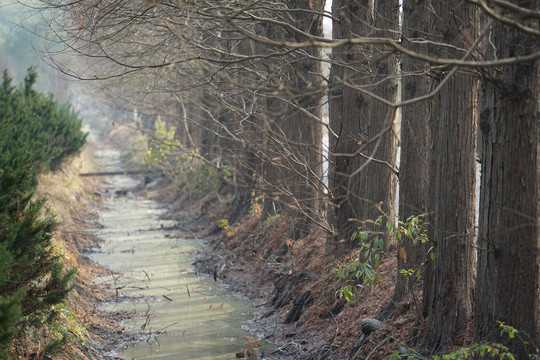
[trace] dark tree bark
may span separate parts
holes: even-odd
[[[527,354],[537,352],[529,342],[529,348],[516,340],[511,341],[507,335],[501,335],[497,321],[502,321],[520,331],[526,332],[536,344],[540,346],[540,122],[540,62],[538,61],[506,66],[501,70],[495,69],[483,78],[480,108],[480,128],[482,132],[483,146],[478,245],[478,274],[476,291],[477,301],[475,320],[477,341],[490,341],[501,342],[509,346],[521,360],[527,358]],[[517,29],[499,24],[495,24],[489,46],[494,45],[492,50],[497,58],[509,57],[528,54],[538,48],[538,39],[521,33]],[[539,9],[540,2],[536,0],[528,4],[531,9]]]
[[[235,184],[235,195],[229,211],[228,220],[230,225],[237,223],[244,215],[248,214],[251,207],[251,203],[254,195],[252,195],[256,188],[257,184],[254,176],[260,166],[260,160],[255,154],[256,151],[250,142],[246,141],[244,143],[244,147],[238,156],[233,167],[237,173]],[[253,137],[253,132],[248,129],[243,129],[243,133],[248,137]]]
[[[431,102],[430,123],[431,139],[429,157],[429,164],[428,209],[431,215],[430,221],[432,228],[430,239],[433,241],[435,258],[432,271],[424,279],[424,313],[427,319],[423,340],[423,347],[429,352],[437,351],[446,345],[454,343],[457,338],[467,327],[471,319],[475,269],[474,247],[475,225],[475,186],[476,124],[475,120],[477,91],[476,81],[473,75],[464,71],[458,71],[449,80]],[[438,41],[442,39],[447,43],[463,48],[467,48],[467,40],[463,33],[468,32],[474,34],[475,9],[472,5],[456,0],[448,1],[436,0],[430,5],[435,14],[426,13],[430,18],[435,19],[430,30],[431,40]],[[431,52],[443,57],[462,57],[464,52],[434,46]],[[448,74],[448,68],[435,73],[433,88]]]
[[[428,123],[429,113],[429,101],[423,101],[402,107],[401,130],[401,147],[399,172],[399,217],[403,221],[412,216],[427,212],[428,184],[428,164],[427,159],[429,135]],[[378,317],[382,319],[387,319],[391,317],[396,306],[403,298],[407,292],[411,291],[416,278],[404,276],[399,270],[419,269],[426,258],[427,244],[413,244],[412,240],[405,238],[398,244],[397,255],[397,276],[395,290],[388,304]],[[428,65],[410,57],[403,57],[401,62],[402,78],[402,100],[409,100],[427,94],[429,90],[429,79],[426,74]],[[426,33],[428,23],[425,15],[428,10],[424,4],[420,4],[416,1],[406,0],[403,4],[403,37],[408,47],[417,51],[426,51],[426,45],[418,45],[411,42],[419,39]]]
[[[298,239],[307,235],[310,226],[319,215],[319,200],[321,192],[322,170],[322,117],[321,64],[316,58],[320,58],[320,48],[314,47],[293,52],[284,62],[274,60],[268,66],[279,67],[282,82],[274,85],[286,87],[289,91],[268,99],[266,146],[265,183],[271,190],[267,199],[265,212],[283,211],[293,219],[291,238]],[[322,38],[322,14],[324,7],[324,0],[306,1],[300,0],[291,0],[286,2],[288,8],[300,11],[276,13],[307,33]],[[297,41],[307,41],[306,37],[295,32],[289,32],[272,24],[268,26],[268,37],[278,40]],[[273,200],[277,194],[279,201]]]
[[[365,170],[367,179],[364,206],[365,220],[373,220],[382,215],[385,221],[395,220],[395,215],[397,183],[396,163],[397,149],[397,137],[395,131],[395,109],[382,101],[372,99],[367,121],[368,141],[373,141],[362,154],[374,157],[373,161],[367,160],[368,164]],[[374,68],[373,74],[370,78],[370,83],[375,84],[372,89],[373,93],[393,103],[397,102],[397,82],[398,66],[397,57],[386,49],[374,48],[373,53],[373,58],[369,67]],[[374,5],[374,25],[377,30],[372,32],[375,37],[384,37],[394,39],[398,39],[399,9],[398,1],[390,0],[375,0]],[[379,233],[386,231],[386,226],[377,224],[377,226],[364,226],[363,230]]]
[[[234,178],[235,194],[228,216],[229,224],[237,223],[244,215],[248,214],[251,208],[254,192],[258,192],[257,175],[261,173],[262,163],[261,159],[257,155],[260,145],[261,135],[260,131],[261,121],[256,115],[248,115],[241,123],[237,118],[238,129],[238,133],[242,141],[242,149],[230,156],[233,160],[233,164],[232,168],[236,173]],[[242,54],[249,56],[253,55],[260,51],[261,46],[248,39],[236,40],[234,34],[229,46]],[[242,111],[241,104],[246,104],[257,111],[264,111],[264,101],[257,100],[254,96],[240,92],[236,97],[239,110]],[[246,78],[255,79],[257,75],[247,71],[241,71],[237,76]]]
[[[359,86],[391,101],[396,100],[397,88],[395,77],[397,67],[396,58],[381,51],[374,52],[374,48],[369,46],[345,46],[334,50],[332,54],[333,62],[330,75],[331,83],[329,107],[329,122],[331,130],[329,137],[330,153],[329,186],[332,198],[329,219],[335,230],[335,247],[342,243],[354,245],[350,238],[357,229],[374,231],[373,222],[379,215],[393,216],[396,180],[394,173],[396,144],[394,135],[391,130],[393,115],[392,108],[376,100],[359,90]],[[373,6],[371,1],[363,0],[334,0],[332,8],[334,18],[333,29],[333,38],[342,39],[374,35],[373,25],[389,30],[397,29],[398,10],[397,1],[376,1]],[[375,35],[395,36],[389,31],[383,33]],[[377,86],[370,85],[381,80]]]
[[[365,219],[362,213],[366,182],[365,171],[352,175],[354,171],[360,168],[364,161],[357,153],[361,143],[367,141],[367,125],[368,111],[370,100],[368,96],[344,84],[345,82],[360,85],[366,85],[366,80],[360,75],[354,74],[354,70],[344,65],[352,64],[359,69],[366,68],[371,57],[369,48],[357,46],[345,46],[333,50],[332,55],[333,62],[330,73],[331,87],[329,97],[329,124],[331,131],[329,135],[330,162],[329,169],[329,186],[332,198],[332,203],[329,209],[329,217],[336,233],[336,246],[341,242],[352,244],[351,237],[359,225],[358,221]],[[338,39],[352,38],[359,35],[367,35],[370,31],[368,25],[372,23],[372,13],[370,1],[366,0],[359,1],[353,0],[334,0],[332,4],[333,22],[333,38]]]

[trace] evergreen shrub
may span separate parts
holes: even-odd
[[[8,358],[13,336],[22,331],[53,323],[55,318],[55,305],[63,302],[71,288],[70,281],[76,269],[65,270],[61,257],[55,253],[52,244],[53,234],[58,224],[52,215],[42,210],[46,199],[31,200],[37,183],[36,177],[38,173],[59,169],[65,159],[81,150],[86,140],[86,135],[81,130],[81,119],[66,105],[59,105],[52,96],[39,93],[33,89],[37,76],[35,69],[29,68],[23,84],[18,89],[11,85],[12,80],[5,70],[0,91],[0,358]]]

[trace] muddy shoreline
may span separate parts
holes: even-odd
[[[163,218],[177,221],[178,228],[197,237],[203,246],[196,254],[192,265],[196,272],[220,282],[231,294],[244,297],[262,303],[256,315],[243,326],[258,338],[275,345],[275,349],[270,352],[257,353],[260,359],[284,360],[303,359],[308,360],[337,359],[347,359],[346,355],[330,343],[335,335],[330,337],[319,329],[308,326],[302,320],[285,324],[289,310],[288,302],[278,307],[275,302],[280,298],[275,286],[281,284],[293,289],[301,281],[298,277],[282,276],[268,270],[262,260],[253,262],[252,256],[246,258],[242,252],[237,252],[225,245],[229,239],[222,231],[217,230],[215,225],[222,214],[220,210],[219,199],[203,199],[191,204],[181,195],[171,196],[170,184],[166,180],[159,186],[145,193],[168,209]],[[211,207],[206,204],[212,202]]]
[[[365,287],[360,291],[358,303],[348,303],[344,300],[336,297],[336,261],[348,261],[355,253],[354,249],[338,258],[332,253],[327,251],[327,235],[320,229],[314,228],[305,238],[294,241],[290,241],[290,222],[280,216],[270,217],[263,221],[255,214],[246,214],[231,231],[219,231],[216,227],[229,212],[229,204],[226,197],[210,195],[191,202],[185,194],[175,192],[175,186],[165,182],[147,194],[168,207],[166,218],[176,220],[179,228],[196,235],[205,246],[197,255],[193,265],[197,271],[224,284],[230,292],[256,300],[262,304],[255,317],[244,325],[260,339],[275,344],[275,350],[260,355],[261,359],[285,360],[362,359],[383,359],[402,349],[410,338],[411,329],[416,328],[417,310],[414,299],[420,294],[409,294],[397,305],[392,318],[384,321],[384,329],[368,336],[362,335],[362,323],[376,318],[386,306],[393,292],[396,279],[396,269],[395,244],[381,256],[381,264],[377,270],[380,278],[373,288]]]

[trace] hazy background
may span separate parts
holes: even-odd
[[[53,15],[49,12],[37,10],[39,2],[32,0],[20,0],[24,5],[16,0],[0,0],[0,73],[7,69],[13,80],[13,85],[18,86],[23,81],[28,67],[35,66],[39,76],[35,87],[39,92],[52,93],[60,103],[70,103],[75,110],[79,112],[85,125],[89,125],[96,130],[102,129],[114,120],[126,115],[105,103],[96,94],[97,87],[88,82],[80,81],[65,75],[50,65],[51,61],[47,55],[48,51],[55,53],[55,59],[62,61],[62,66],[82,68],[87,65],[76,63],[77,59],[64,50],[60,44],[55,43],[53,30],[49,27],[47,19]]]
[[[61,103],[72,99],[74,81],[67,78],[50,66],[39,57],[48,50],[53,50],[60,47],[48,40],[53,38],[45,20],[46,14],[21,4],[15,0],[0,0],[0,71],[8,70],[9,74],[14,80],[14,84],[19,85],[24,78],[28,67],[35,66],[39,74],[36,89],[42,92],[52,92]],[[26,1],[30,6],[32,1]]]

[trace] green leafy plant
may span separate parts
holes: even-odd
[[[423,356],[417,353],[413,355],[402,355],[398,352],[391,354],[388,359],[391,360],[425,360],[429,359],[436,360],[462,360],[479,358],[483,359],[485,358],[495,360],[516,360],[515,356],[504,345],[496,343],[482,343],[480,344],[474,344],[468,347],[464,347],[450,353],[432,356],[430,357]]]
[[[257,195],[253,190],[251,196],[252,196],[251,201],[249,212],[251,216],[256,216],[260,214],[261,214],[266,198],[266,195],[264,194]]]
[[[219,169],[211,167],[196,159],[190,160],[182,160],[176,163],[175,182],[181,185],[181,189],[189,194],[204,195],[214,191],[218,191],[222,183],[226,182],[230,175],[228,168],[224,167]]]
[[[181,142],[175,139],[175,128],[166,129],[164,124],[158,115],[155,125],[155,134],[148,140],[148,144],[143,161],[142,160],[143,165],[156,165],[162,162],[170,154],[181,147]]]
[[[370,286],[372,291],[375,283],[381,279],[375,270],[379,266],[380,256],[384,250],[384,246],[385,240],[377,236],[370,238],[368,233],[354,232],[352,239],[356,239],[359,243],[359,250],[356,256],[349,263],[337,263],[337,282],[340,286],[335,295],[346,300],[358,302],[360,289],[365,286]],[[398,217],[396,221],[389,221],[385,224],[388,236],[387,242],[394,239],[400,243],[406,239],[410,239],[415,245],[428,242],[428,227],[429,223],[425,220],[428,214],[424,213],[419,215],[411,216],[405,221],[401,221]],[[421,273],[421,267],[417,269],[402,269],[400,272],[408,278],[419,277]],[[374,222],[377,224],[382,224],[382,217],[380,217]],[[434,252],[430,248],[428,254],[432,257]]]
[[[352,237],[352,240],[356,238],[359,243],[359,250],[354,258],[349,263],[337,263],[337,272],[338,282],[342,286],[336,291],[336,296],[350,302],[353,301],[358,302],[360,289],[367,285],[373,290],[376,281],[380,281],[380,277],[375,270],[379,265],[381,253],[384,251],[384,240],[377,236],[370,240],[367,233],[355,232]],[[375,222],[380,224],[383,221],[381,216]]]
[[[204,158],[197,149],[187,148],[182,145],[181,141],[177,139],[175,127],[166,127],[164,123],[158,115],[155,124],[155,129],[154,134],[150,135],[147,144],[144,158],[142,161],[142,165],[159,166],[166,171],[175,182],[179,185],[181,190],[190,196],[195,195],[205,195],[214,191],[219,191],[223,185],[230,182],[229,179],[232,175],[230,169],[226,164],[222,164],[217,160],[214,162]]]
[[[396,240],[400,243],[406,238],[412,241],[414,245],[428,242],[428,227],[429,223],[426,219],[429,213],[424,213],[419,215],[413,215],[409,217],[404,221],[400,220],[398,216],[395,228],[393,222],[388,222],[387,227],[390,233],[394,236]]]
[[[505,324],[504,322],[500,321],[498,321],[499,327],[501,328],[500,333],[501,337],[503,334],[507,334],[510,339],[512,339],[517,335],[519,335],[519,331],[513,327]]]
[[[478,357],[483,358],[487,357],[491,359],[505,360],[516,360],[515,356],[511,353],[507,347],[501,344],[495,343],[483,343],[479,344],[474,344],[468,347],[463,347],[456,351],[446,354],[433,356],[432,359],[435,360],[450,360],[473,359]]]
[[[478,344],[474,344],[470,346],[461,348],[453,352],[426,357],[411,349],[407,349],[410,354],[406,355],[401,355],[398,351],[389,356],[388,360],[425,360],[429,359],[436,360],[451,360],[480,359],[503,360],[516,360],[517,358],[509,349],[508,347],[500,343],[486,342]],[[530,339],[525,333],[521,332],[513,327],[505,324],[504,322],[498,321],[501,336],[505,334],[511,339],[517,339],[521,341],[525,344],[531,344]],[[533,345],[536,349],[535,354],[529,354],[529,359],[539,359],[539,349]]]
[[[499,320],[498,322],[500,329],[500,336],[503,336],[505,333],[511,340],[515,339],[524,345],[529,349],[535,349],[535,354],[529,354],[529,359],[540,359],[540,349],[538,345],[534,343],[533,339],[525,332],[519,330]]]
[[[398,243],[401,244],[405,241],[410,241],[415,246],[428,243],[428,228],[429,224],[425,218],[429,215],[426,213],[409,216],[406,221],[401,221],[398,216],[395,228],[393,228],[392,233]],[[427,252],[421,264],[417,268],[400,269],[399,273],[406,278],[406,288],[413,298],[418,312],[420,310],[419,301],[413,289],[413,281],[420,278],[426,262],[429,259],[434,260],[434,256],[433,247],[430,247]],[[402,246],[398,255],[402,258],[404,263],[406,262],[407,254],[404,248]]]

